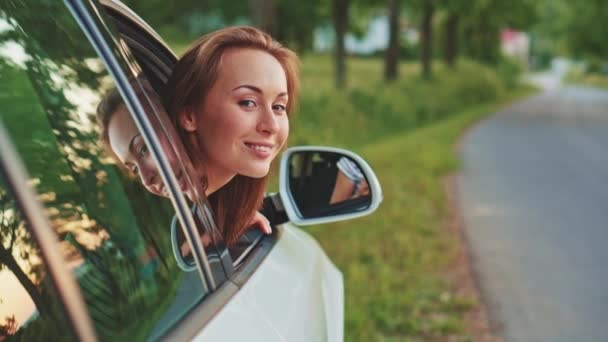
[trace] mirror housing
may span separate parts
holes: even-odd
[[[380,184],[373,170],[365,160],[353,152],[340,148],[316,146],[299,146],[287,149],[283,154],[280,163],[279,186],[279,193],[283,207],[290,221],[298,225],[311,225],[345,220],[368,215],[377,209],[383,198]]]

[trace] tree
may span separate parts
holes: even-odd
[[[444,34],[443,55],[445,64],[451,68],[454,66],[455,60],[459,53],[459,37],[461,17],[467,14],[467,6],[471,3],[466,0],[443,0],[440,4],[441,8],[445,11],[446,17],[444,24]]]
[[[608,26],[605,22],[608,17],[608,6],[605,0],[591,0],[583,2],[579,1],[569,2],[570,10],[570,15],[567,21],[567,43],[572,54],[578,57],[589,57],[593,59],[603,59],[604,61],[608,59],[608,45],[605,40],[608,35]]]
[[[427,80],[431,78],[432,70],[432,24],[435,8],[434,0],[422,0],[422,13],[420,33],[421,33],[421,53],[422,77]]]
[[[277,10],[276,5],[274,0],[248,0],[251,15],[249,16],[252,20],[253,25],[269,33],[275,37],[278,30],[277,29],[277,22],[276,24]]]
[[[336,71],[335,80],[335,84],[338,89],[344,88],[346,83],[346,54],[344,42],[345,37],[348,26],[348,22],[349,0],[332,0],[332,9],[333,23],[335,34],[335,65]]]
[[[458,33],[459,13],[449,13],[445,25],[445,32],[444,59],[445,63],[450,67],[454,67],[454,62],[458,53]]]
[[[38,253],[37,249],[31,236],[26,230],[24,222],[19,211],[16,207],[14,201],[4,188],[0,187],[0,271],[6,268],[17,278],[34,303],[41,317],[47,316],[47,308],[50,301],[48,298],[44,298],[44,294],[40,287],[41,281],[44,276],[36,266],[37,264],[34,260]],[[30,269],[26,271],[22,268],[27,266]],[[16,255],[18,255],[20,262],[17,261]]]
[[[313,46],[315,28],[321,25],[329,20],[329,13],[326,13],[329,6],[329,2],[325,0],[309,0],[305,1],[279,0],[275,0],[277,3],[277,12],[276,25],[277,29],[274,35],[276,39],[301,53],[311,50]]]
[[[391,81],[397,78],[398,74],[398,68],[400,44],[399,45],[400,37],[400,0],[388,0],[389,28],[389,44],[385,54],[385,61],[384,76],[386,81]]]
[[[532,0],[514,0],[510,1],[494,0],[476,0],[470,4],[467,11],[467,15],[462,17],[461,23],[465,34],[465,44],[468,55],[475,59],[488,64],[496,64],[500,59],[500,30],[508,27],[520,30],[525,30],[530,27],[537,19],[537,9],[538,5]]]

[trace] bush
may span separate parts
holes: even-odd
[[[319,144],[356,147],[402,131],[426,125],[445,118],[470,106],[484,103],[495,102],[505,94],[505,83],[491,68],[466,60],[459,61],[457,68],[453,70],[447,69],[437,63],[434,68],[434,77],[429,81],[420,80],[418,63],[401,63],[399,80],[386,84],[382,79],[383,69],[382,59],[349,59],[347,82],[350,86],[341,92],[335,89],[331,78],[332,72],[330,56],[311,55],[303,58],[302,83],[302,94],[298,113],[292,121],[293,129],[290,135],[290,145],[314,143]]]
[[[506,57],[502,57],[497,66],[497,73],[508,89],[514,89],[517,85],[520,77],[523,71],[523,67],[520,62],[512,58]]]

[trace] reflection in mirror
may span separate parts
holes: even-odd
[[[371,203],[371,197],[369,185],[360,166],[352,159],[339,153],[332,152],[300,151],[291,155],[289,161],[289,186],[291,195],[302,218],[312,218],[356,212],[367,209]]]
[[[216,262],[224,249],[223,237],[211,219],[211,214],[205,215],[203,210],[196,210],[208,206],[200,178],[175,128],[162,104],[161,98],[151,86],[146,77],[140,76],[131,80],[131,85],[138,99],[143,106],[144,113],[151,124],[158,137],[159,146],[175,175],[180,190],[193,204],[193,214],[200,239],[215,277],[216,282],[221,283],[232,270],[232,263],[226,259]],[[113,88],[104,96],[97,109],[98,120],[102,127],[102,139],[116,163],[122,166],[151,194],[166,198],[170,196],[151,152],[136,124],[133,117],[116,88]],[[192,251],[181,226],[174,217],[171,227],[173,236],[180,236],[180,243],[176,244],[172,236],[173,255],[182,269],[193,270],[195,266]],[[188,260],[187,267],[182,267],[184,260]]]
[[[71,334],[71,329],[67,326],[66,315],[62,308],[59,298],[51,281],[37,244],[31,235],[20,211],[10,193],[6,189],[0,178],[0,341],[11,340],[35,341],[40,340],[67,340],[76,339]]]

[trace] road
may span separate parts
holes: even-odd
[[[489,308],[492,324],[507,341],[608,341],[608,335],[608,213],[608,92],[580,87],[553,87],[543,93],[507,108],[479,124],[464,138],[461,151],[462,171],[458,178],[459,200],[473,263],[483,297]]]

